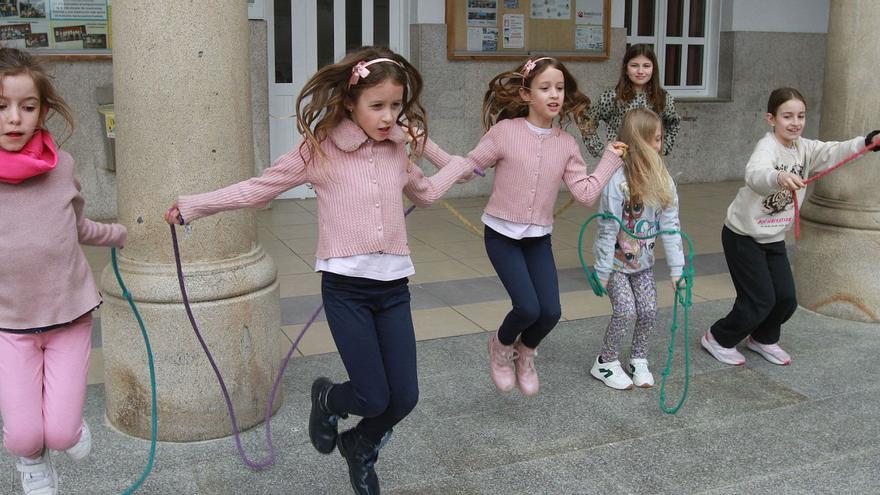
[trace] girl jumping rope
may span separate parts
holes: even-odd
[[[655,74],[658,69],[656,57],[650,45],[644,44],[634,44],[629,47],[625,53],[621,67],[619,80],[615,88],[609,89],[601,94],[597,103],[591,107],[589,117],[595,125],[588,131],[585,141],[587,148],[593,156],[598,157],[603,152],[604,144],[598,134],[598,123],[605,122],[607,142],[613,141],[620,129],[624,115],[631,109],[646,107],[656,112],[661,118],[663,129],[662,155],[668,155],[672,149],[682,120],[675,110],[673,97],[663,89]]]
[[[551,246],[554,206],[561,181],[565,182],[574,197],[585,205],[593,204],[611,176],[622,164],[619,143],[609,146],[593,174],[589,176],[576,140],[560,127],[572,121],[582,130],[587,128],[586,113],[590,100],[578,90],[576,81],[561,62],[548,56],[528,60],[513,71],[501,73],[491,81],[483,102],[483,120],[487,131],[467,160],[479,169],[496,166],[493,190],[483,215],[485,246],[490,260],[514,305],[488,343],[491,378],[498,389],[507,393],[517,385],[524,395],[535,395],[540,387],[534,362],[537,347],[557,323],[561,314],[557,272]],[[434,163],[445,163],[451,158],[437,149],[425,150]],[[432,151],[439,155],[431,158]]]
[[[622,231],[617,220],[601,218],[594,246],[596,271],[609,296],[613,311],[600,352],[590,371],[591,375],[613,389],[630,389],[634,386],[650,387],[655,384],[647,362],[648,337],[656,321],[656,289],[653,269],[656,238],[637,240]],[[659,154],[663,143],[662,121],[652,110],[638,108],[626,112],[618,138],[628,146],[623,168],[615,173],[602,193],[599,211],[612,214],[623,221],[629,231],[643,237],[665,230],[679,230],[678,200],[674,182],[668,173]],[[674,288],[682,274],[684,258],[680,235],[663,234],[662,238]],[[623,335],[635,321],[629,370],[633,378],[624,373],[618,358],[618,348]]]
[[[92,437],[83,416],[92,333],[92,311],[103,302],[79,244],[122,247],[126,238],[126,228],[118,224],[98,224],[83,217],[84,201],[74,174],[74,159],[66,152],[58,149],[44,123],[54,114],[61,115],[72,133],[75,124],[69,107],[55,90],[45,69],[26,52],[4,47],[0,51],[0,210],[0,251],[3,255],[0,271],[0,414],[3,420],[4,447],[16,457],[23,492],[27,495],[56,495],[59,483],[48,451],[63,451],[76,461],[89,455]]]
[[[414,148],[429,150],[437,147],[427,139],[426,119],[420,101],[422,77],[406,59],[385,49],[366,47],[353,52],[337,63],[322,68],[307,82],[297,100],[297,126],[305,138],[302,144],[281,157],[260,176],[213,192],[180,197],[165,215],[169,223],[189,222],[228,209],[266,206],[275,196],[295,186],[309,182],[315,187],[318,205],[319,233],[315,270],[322,272],[322,298],[329,327],[350,379],[338,385],[323,377],[313,382],[309,434],[313,447],[327,455],[337,446],[348,464],[351,484],[356,494],[378,494],[380,489],[374,465],[393,428],[412,411],[418,400],[416,350],[407,277],[415,274],[406,235],[402,194],[422,207],[440,198],[459,179],[470,174],[470,165],[461,158],[428,179],[408,156],[401,119],[405,117]],[[363,418],[355,427],[338,435],[337,420],[352,413]],[[409,129],[422,129],[417,137]]]
[[[768,100],[766,118],[772,129],[757,144],[746,166],[745,183],[729,207],[722,232],[722,242],[725,256],[736,292],[734,306],[728,315],[714,323],[701,339],[701,345],[716,359],[726,364],[743,365],[746,359],[734,346],[747,337],[746,347],[775,365],[789,365],[791,356],[778,345],[782,325],[792,316],[797,307],[795,287],[784,239],[794,220],[794,200],[801,204],[805,198],[804,180],[872,144],[880,144],[880,131],[875,130],[866,137],[857,137],[843,142],[822,142],[801,137],[806,118],[805,98],[794,88],[780,88],[773,91]]]

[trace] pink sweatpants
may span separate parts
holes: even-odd
[[[81,435],[88,366],[91,346],[92,318],[90,313],[63,327],[37,334],[14,334],[0,331],[0,414],[3,420],[4,447],[14,455],[22,457],[35,457],[46,448],[64,451],[77,443]]]

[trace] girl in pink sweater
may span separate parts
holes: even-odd
[[[572,121],[584,134],[590,126],[586,115],[590,102],[578,89],[576,81],[561,62],[551,57],[539,57],[527,61],[512,71],[499,74],[491,81],[483,102],[483,119],[487,132],[467,158],[468,162],[480,169],[496,166],[493,190],[482,217],[487,254],[512,301],[513,307],[489,341],[490,375],[497,388],[505,393],[517,386],[525,396],[538,393],[539,383],[534,363],[538,345],[557,323],[561,314],[557,272],[551,246],[553,210],[561,181],[565,183],[573,196],[584,205],[593,205],[613,174],[622,164],[620,143],[611,143],[593,174],[589,175],[578,145],[573,136],[560,128]],[[451,156],[430,145],[425,152],[430,160],[441,165],[453,161]]]
[[[338,63],[322,68],[307,82],[297,100],[297,125],[305,138],[302,144],[277,160],[263,175],[213,192],[181,197],[166,214],[167,222],[189,222],[223,210],[263,206],[289,188],[310,182],[316,189],[319,225],[316,270],[322,272],[322,297],[329,326],[350,380],[335,384],[325,377],[313,382],[309,437],[317,451],[328,455],[336,446],[348,463],[351,484],[356,494],[379,494],[379,483],[373,467],[380,449],[396,424],[410,413],[418,400],[416,350],[407,277],[414,273],[407,240],[402,194],[421,207],[439,199],[460,177],[470,175],[467,160],[459,159],[427,179],[407,154],[404,132],[400,125],[403,118],[415,128],[426,129],[424,110],[419,101],[422,84],[420,73],[402,57],[384,49],[366,47],[350,54]],[[363,417],[355,427],[338,435],[337,421],[352,414]],[[424,133],[417,136],[407,129],[416,149],[437,150]]]
[[[127,230],[120,224],[97,224],[84,217],[80,186],[74,177],[74,161],[68,153],[57,149],[50,133],[44,126],[50,111],[63,117],[71,133],[75,124],[69,107],[54,89],[44,68],[25,52],[5,47],[0,50],[0,230],[0,343],[0,412],[2,416],[4,447],[18,459],[16,466],[25,495],[55,494],[59,487],[48,449],[64,451],[76,460],[84,458],[91,450],[91,435],[83,419],[92,331],[92,311],[101,304],[101,298],[80,245],[123,246]]]

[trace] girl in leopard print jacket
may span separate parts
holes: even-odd
[[[605,148],[605,142],[615,141],[626,112],[635,108],[646,107],[657,113],[661,119],[663,130],[662,155],[669,155],[680,127],[681,118],[675,110],[673,97],[661,87],[660,83],[654,76],[654,71],[657,66],[657,60],[649,44],[634,44],[626,51],[621,68],[620,78],[615,88],[609,89],[602,93],[596,104],[591,107],[588,115],[593,125],[584,140],[587,149],[595,157],[601,156]],[[599,122],[605,122],[607,140],[603,142],[598,133]]]

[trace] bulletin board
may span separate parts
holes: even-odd
[[[41,56],[63,59],[68,58],[109,59],[112,48],[112,43],[110,19],[111,13],[110,0],[0,0],[0,42],[3,46],[24,49]]]
[[[446,0],[447,44],[448,58],[452,60],[495,60],[518,59],[534,54],[546,55],[563,60],[605,60],[609,58],[611,0]]]

